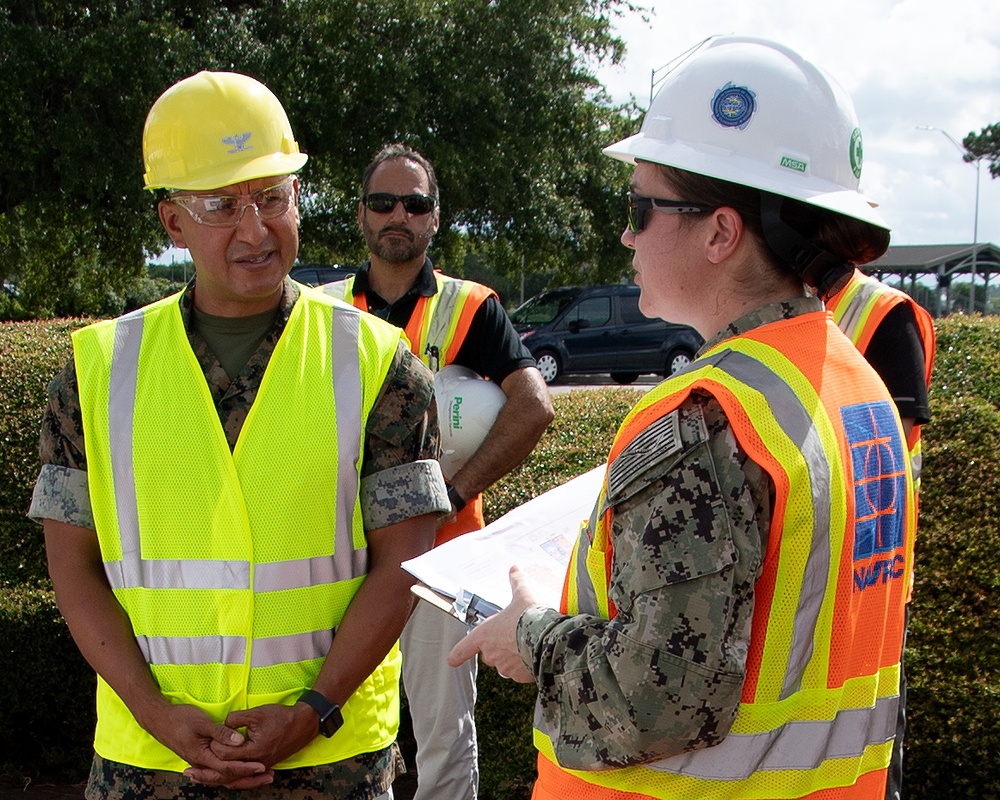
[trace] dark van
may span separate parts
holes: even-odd
[[[652,373],[667,377],[688,365],[704,340],[692,327],[646,317],[639,309],[639,286],[625,284],[584,287],[566,287],[545,291],[531,298],[512,312],[510,316],[525,345],[535,358],[546,384],[565,374],[609,374],[617,383],[630,384],[642,374]]]

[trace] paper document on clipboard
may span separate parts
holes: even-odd
[[[590,516],[607,468],[601,465],[515,508],[483,529],[460,536],[402,564],[404,568],[421,582],[412,590],[418,596],[467,623],[473,624],[509,604],[512,596],[509,581],[509,569],[515,563],[528,573],[532,588],[541,603],[558,609],[563,582],[571,552],[581,527]]]

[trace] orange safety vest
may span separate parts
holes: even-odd
[[[682,373],[649,392],[624,420],[609,455],[608,476],[639,434],[677,409],[694,389],[710,394],[721,404],[745,453],[774,481],[775,501],[762,570],[755,586],[755,606],[741,702],[730,734],[718,745],[647,764],[591,771],[563,769],[555,760],[554,733],[537,728],[538,776],[532,800],[621,800],[695,798],[702,800],[756,800],[762,798],[809,798],[813,800],[882,800],[895,729],[907,575],[911,564],[915,518],[911,480],[899,417],[883,384],[824,312],[816,312],[768,324],[718,344]],[[590,613],[610,619],[617,613],[608,593],[614,549],[607,477],[589,528],[582,533],[570,560],[563,596],[564,614]],[[539,709],[535,725],[546,724]]]
[[[453,362],[464,342],[476,313],[488,298],[496,295],[492,289],[476,282],[454,278],[435,270],[434,274],[437,290],[433,295],[419,297],[404,331],[412,352],[417,355],[433,372]],[[466,505],[453,521],[440,527],[435,537],[435,546],[468,532],[481,529],[485,525],[481,493],[467,500]],[[353,294],[354,275],[344,280],[324,287],[324,291],[338,297],[364,311],[368,311],[368,304],[364,292]]]

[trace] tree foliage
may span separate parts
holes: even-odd
[[[144,269],[146,257],[168,244],[156,218],[152,196],[142,188],[141,130],[150,105],[170,84],[201,69],[232,69],[260,78],[282,99],[309,162],[303,172],[302,259],[354,262],[364,254],[354,218],[360,173],[376,149],[387,141],[404,140],[426,153],[438,170],[442,194],[442,227],[433,252],[440,265],[459,271],[470,252],[492,261],[494,268],[513,276],[521,267],[573,280],[613,280],[627,271],[628,257],[617,242],[627,168],[600,155],[600,148],[634,129],[635,107],[615,107],[593,75],[599,61],[621,59],[625,48],[610,26],[617,15],[643,12],[626,0],[254,0],[241,2],[139,0],[14,0],[0,7],[0,118],[5,119],[6,146],[0,150],[0,277],[18,286],[24,313],[39,316],[114,312],[115,301]]]
[[[989,166],[990,175],[994,178],[1000,177],[1000,123],[995,123],[983,128],[979,134],[971,132],[964,138],[962,143],[966,151],[963,159],[970,162],[985,158]]]

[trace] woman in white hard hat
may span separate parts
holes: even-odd
[[[708,340],[696,361],[646,395],[622,423],[608,458],[607,476],[590,521],[571,557],[561,611],[536,606],[520,571],[512,571],[513,603],[472,632],[450,655],[455,663],[478,652],[506,676],[538,685],[535,740],[540,752],[534,798],[792,798],[882,800],[895,725],[904,606],[913,542],[912,486],[898,414],[880,380],[814,297],[855,264],[877,256],[889,245],[885,224],[858,191],[862,143],[850,99],[828,75],[780,44],[725,36],[710,41],[676,67],[661,88],[638,134],[606,149],[609,155],[635,164],[622,243],[631,249],[644,313],[694,325]]]

